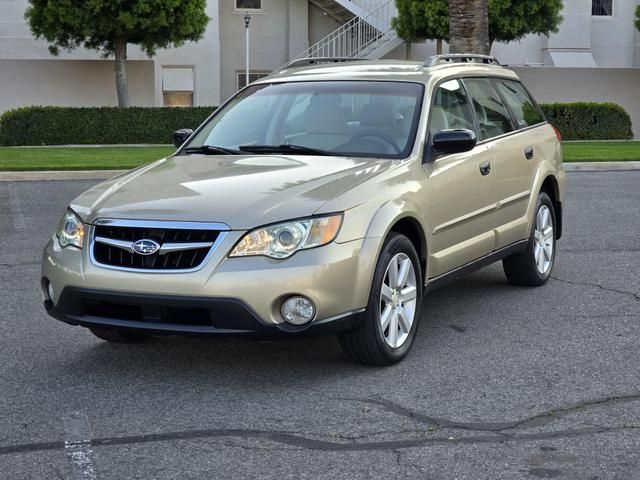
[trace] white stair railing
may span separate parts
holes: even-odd
[[[296,56],[292,60],[304,58],[331,57],[357,58],[366,56],[373,52],[379,43],[388,41],[390,36],[397,37],[391,26],[391,20],[397,13],[394,0],[382,0],[361,16],[356,16],[323,38],[303,52]]]

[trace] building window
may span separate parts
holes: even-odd
[[[166,107],[189,107],[193,106],[193,92],[165,91],[163,94],[163,105]]]
[[[170,107],[186,107],[193,106],[194,86],[193,69],[189,67],[162,67],[162,74],[163,105]]]
[[[592,16],[612,16],[613,12],[613,0],[592,0]]]
[[[268,76],[271,73],[268,71],[257,71],[251,70],[249,74],[249,83],[256,81],[261,78]],[[241,71],[240,70],[236,72],[237,87],[238,91],[246,86],[246,74],[245,70]]]
[[[262,4],[262,0],[235,0],[235,9],[243,11],[263,11]]]

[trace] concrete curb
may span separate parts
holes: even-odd
[[[42,181],[78,180],[105,180],[126,171],[127,170],[95,170],[91,171],[36,171],[14,172],[0,172],[0,182]]]
[[[582,162],[564,163],[565,171],[572,172],[580,171],[583,172],[618,171],[633,171],[640,170],[640,161],[625,161],[621,162]]]
[[[147,148],[148,147],[174,147],[173,144],[70,144],[66,145],[37,145],[15,146],[4,147],[6,148],[19,149],[61,149],[70,148],[74,149],[83,148],[110,148],[133,147]]]
[[[125,170],[91,170],[89,171],[40,171],[18,172],[4,172],[0,171],[0,182],[37,181],[83,180],[104,180],[125,172]],[[594,172],[617,171],[640,171],[640,161],[631,161],[629,162],[585,162],[565,163],[564,165],[566,172]]]

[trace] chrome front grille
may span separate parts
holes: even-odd
[[[100,219],[92,228],[90,253],[92,262],[102,267],[130,271],[167,272],[175,273],[193,271],[202,267],[226,234],[227,226],[223,224],[195,223],[191,222],[160,222]]]

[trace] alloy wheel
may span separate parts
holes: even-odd
[[[540,274],[545,275],[551,268],[553,259],[554,237],[553,221],[551,212],[547,205],[542,205],[538,211],[536,218],[536,223],[534,233],[534,247],[533,252],[537,269]]]
[[[380,300],[380,321],[381,329],[385,342],[392,348],[400,348],[408,338],[415,319],[417,300],[416,274],[413,264],[408,256],[403,253],[398,253],[391,260],[386,270],[382,286]]]

